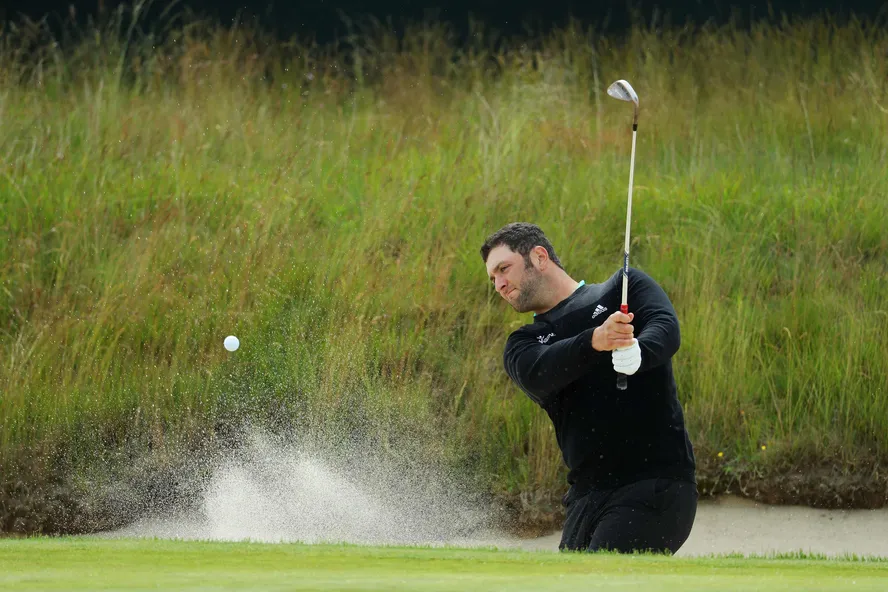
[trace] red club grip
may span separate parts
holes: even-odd
[[[624,314],[628,314],[629,310],[628,308],[628,304],[621,304],[620,311]]]

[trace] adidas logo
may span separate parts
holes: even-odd
[[[555,336],[554,332],[549,334],[544,336],[539,336],[537,337],[538,341],[542,344],[547,344],[551,337]]]
[[[596,318],[599,315],[607,310],[607,308],[602,306],[600,304],[596,306],[595,310],[592,315],[592,319]]]

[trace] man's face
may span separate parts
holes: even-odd
[[[490,251],[486,264],[488,275],[496,290],[519,313],[532,311],[539,307],[539,294],[543,279],[541,272],[532,264],[534,257],[532,252],[530,256],[531,264],[527,266],[524,259],[520,254],[513,251],[507,246],[501,244]]]

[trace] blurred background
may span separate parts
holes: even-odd
[[[705,497],[730,493],[765,502],[831,508],[878,508],[888,501],[888,151],[888,34],[879,4],[667,2],[613,3],[449,3],[7,2],[0,10],[0,531],[11,534],[92,532],[115,529],[158,514],[251,506],[291,513],[263,523],[298,523],[336,482],[349,493],[343,507],[404,497],[373,516],[421,515],[421,500],[437,500],[422,536],[432,536],[459,507],[470,517],[455,521],[459,535],[486,521],[524,535],[559,526],[566,475],[550,422],[504,375],[501,352],[508,333],[530,319],[513,312],[490,288],[478,250],[487,235],[510,221],[534,221],[545,230],[572,276],[590,283],[607,279],[621,265],[631,112],[603,92],[616,78],[628,79],[641,97],[633,218],[633,262],[666,288],[679,314],[683,342],[673,363]],[[227,334],[241,339],[236,353],[221,347]],[[228,490],[254,491],[246,501],[224,497]]]

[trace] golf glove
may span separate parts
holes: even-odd
[[[633,375],[640,367],[642,359],[640,346],[637,339],[633,339],[633,345],[613,350],[612,355],[613,366],[616,372],[628,375]]]

